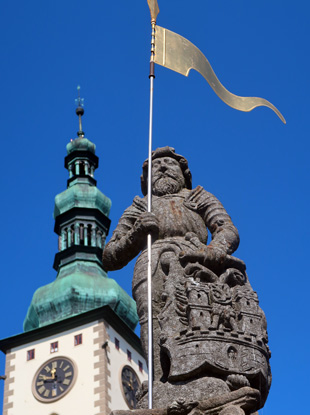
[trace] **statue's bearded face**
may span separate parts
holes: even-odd
[[[185,187],[185,181],[184,176],[178,161],[172,158],[168,157],[164,157],[155,159],[152,164],[152,191],[154,195],[160,196],[168,194],[173,194],[178,192]]]

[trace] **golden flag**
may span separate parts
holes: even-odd
[[[171,31],[156,25],[155,46],[155,63],[175,71],[183,75],[188,76],[190,70],[194,69],[200,73],[206,80],[217,95],[223,101],[228,105],[238,110],[248,112],[259,106],[265,106],[273,110],[286,125],[286,121],[280,112],[275,106],[265,99],[257,97],[243,97],[232,94],[221,84],[207,59],[197,47],[185,38]],[[152,17],[151,3],[154,10],[158,10],[157,14],[154,14],[155,20],[159,10],[156,0],[148,0]]]

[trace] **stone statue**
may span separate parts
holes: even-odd
[[[140,321],[142,346],[147,356],[147,255],[146,244],[148,232],[152,235],[152,266],[154,362],[154,384],[153,400],[154,408],[166,408],[167,412],[207,414],[209,405],[211,413],[222,413],[214,411],[213,402],[224,410],[233,402],[247,402],[243,406],[238,404],[232,414],[252,413],[264,405],[269,390],[271,379],[266,321],[263,311],[259,308],[257,295],[252,289],[249,283],[244,262],[230,255],[237,249],[239,242],[238,232],[224,208],[217,198],[199,186],[192,190],[191,174],[186,159],[178,154],[170,147],[156,149],[152,154],[152,213],[147,213],[147,172],[148,162],[144,161],[141,182],[143,198],[136,196],[132,204],[123,214],[103,255],[103,264],[106,271],[120,269],[140,253],[135,266],[132,287]],[[143,384],[138,407],[147,409],[147,387]],[[211,242],[207,245],[208,229],[211,235]]]

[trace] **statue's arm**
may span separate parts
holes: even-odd
[[[148,232],[155,234],[158,230],[157,221],[153,214],[145,211],[145,207],[140,198],[138,198],[139,204],[135,198],[133,205],[126,209],[119,222],[113,234],[111,239],[104,249],[102,261],[104,269],[107,271],[117,270],[122,268],[137,255],[145,246]]]
[[[113,233],[112,237],[109,242],[104,249],[102,258],[103,266],[106,271],[111,271],[123,268],[125,265],[139,253],[138,245],[134,243],[134,231],[133,227],[126,229],[121,218],[117,227]]]
[[[223,253],[231,255],[238,247],[239,243],[239,234],[230,217],[219,200],[212,194],[206,191],[202,188],[198,188],[199,197],[198,209],[204,220],[208,229],[210,230],[212,236],[212,240],[208,246],[214,248],[220,249]]]
[[[192,191],[186,202],[189,208],[195,209],[201,216],[204,220],[207,227],[210,231],[212,236],[212,241],[207,245],[198,246],[197,241],[197,237],[192,240],[198,248],[197,251],[185,252],[180,253],[180,261],[185,264],[197,262],[209,268],[221,266],[231,268],[236,268],[243,272],[245,271],[245,264],[240,260],[230,255],[238,248],[239,242],[239,235],[237,229],[233,224],[230,217],[219,200],[215,196],[205,190],[199,186]]]

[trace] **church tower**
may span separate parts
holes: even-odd
[[[135,393],[141,383],[147,379],[146,366],[138,337],[133,333],[138,321],[135,302],[103,269],[101,259],[110,224],[109,214],[112,201],[98,189],[94,174],[99,162],[94,144],[84,136],[82,129],[82,116],[85,110],[79,97],[76,112],[79,117],[79,129],[77,138],[68,142],[65,166],[69,173],[66,190],[56,196],[54,209],[55,231],[58,236],[58,250],[53,265],[58,274],[54,282],[36,289],[24,322],[24,333],[0,341],[0,348],[6,355],[6,373],[3,415],[63,415],[69,413],[95,415],[108,415],[112,409],[131,409],[135,407]]]

